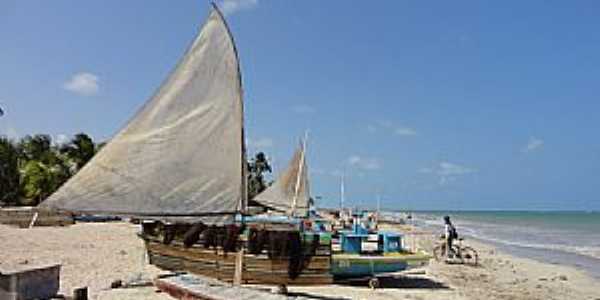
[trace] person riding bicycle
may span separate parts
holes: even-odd
[[[453,241],[454,240],[458,238],[458,235],[456,229],[452,223],[451,224],[450,217],[448,216],[444,216],[443,218],[445,225],[444,240],[445,238],[446,244],[446,258],[449,259],[451,258],[451,253],[453,257],[455,255],[454,251],[452,247]]]

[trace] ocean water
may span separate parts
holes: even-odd
[[[441,231],[443,226],[442,216],[449,215],[457,228],[459,234],[493,244],[502,250],[520,256],[530,258],[549,263],[573,266],[586,271],[594,277],[600,278],[600,212],[578,212],[566,211],[562,212],[498,211],[439,212],[419,212],[413,213],[413,221],[417,225]]]

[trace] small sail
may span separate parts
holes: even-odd
[[[305,147],[301,144],[294,154],[288,166],[278,177],[271,186],[261,193],[255,196],[254,201],[271,209],[295,216],[305,216],[308,214],[310,194],[308,178],[308,171],[305,154]]]
[[[156,93],[137,114],[88,164],[41,205],[56,209],[88,213],[122,214],[142,216],[176,217],[189,216],[210,216],[220,222],[239,211],[245,203],[245,181],[243,171],[245,164],[243,137],[243,111],[241,79],[236,48],[226,22],[217,8],[213,7],[207,21],[194,41],[174,70]]]

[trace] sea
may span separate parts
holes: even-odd
[[[442,232],[443,224],[442,217],[449,215],[459,234],[465,237],[466,243],[471,238],[494,245],[500,250],[517,256],[529,258],[548,263],[572,266],[585,271],[596,278],[600,278],[600,212],[564,211],[423,211],[412,213],[412,221],[416,225]]]

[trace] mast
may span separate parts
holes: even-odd
[[[292,216],[294,215],[296,210],[298,197],[300,188],[301,180],[303,177],[304,167],[305,163],[305,159],[306,145],[308,137],[308,131],[305,131],[304,140],[303,138],[302,144],[302,148],[301,157],[299,163],[299,171],[297,175],[295,189],[294,196],[292,204],[291,214]]]
[[[340,210],[342,211],[344,210],[345,194],[344,177],[345,179],[345,171],[343,171],[341,177],[340,194]]]
[[[238,90],[241,113],[241,154],[241,174],[242,178],[240,187],[241,193],[239,208],[242,216],[247,213],[248,193],[247,172],[248,174],[247,165],[247,148],[245,144],[244,115],[244,104],[243,97],[244,95],[241,68],[239,62],[239,55],[233,35],[223,14],[215,2],[211,2],[211,7],[220,17],[228,34],[237,63]],[[242,224],[243,222],[243,216],[242,218]]]

